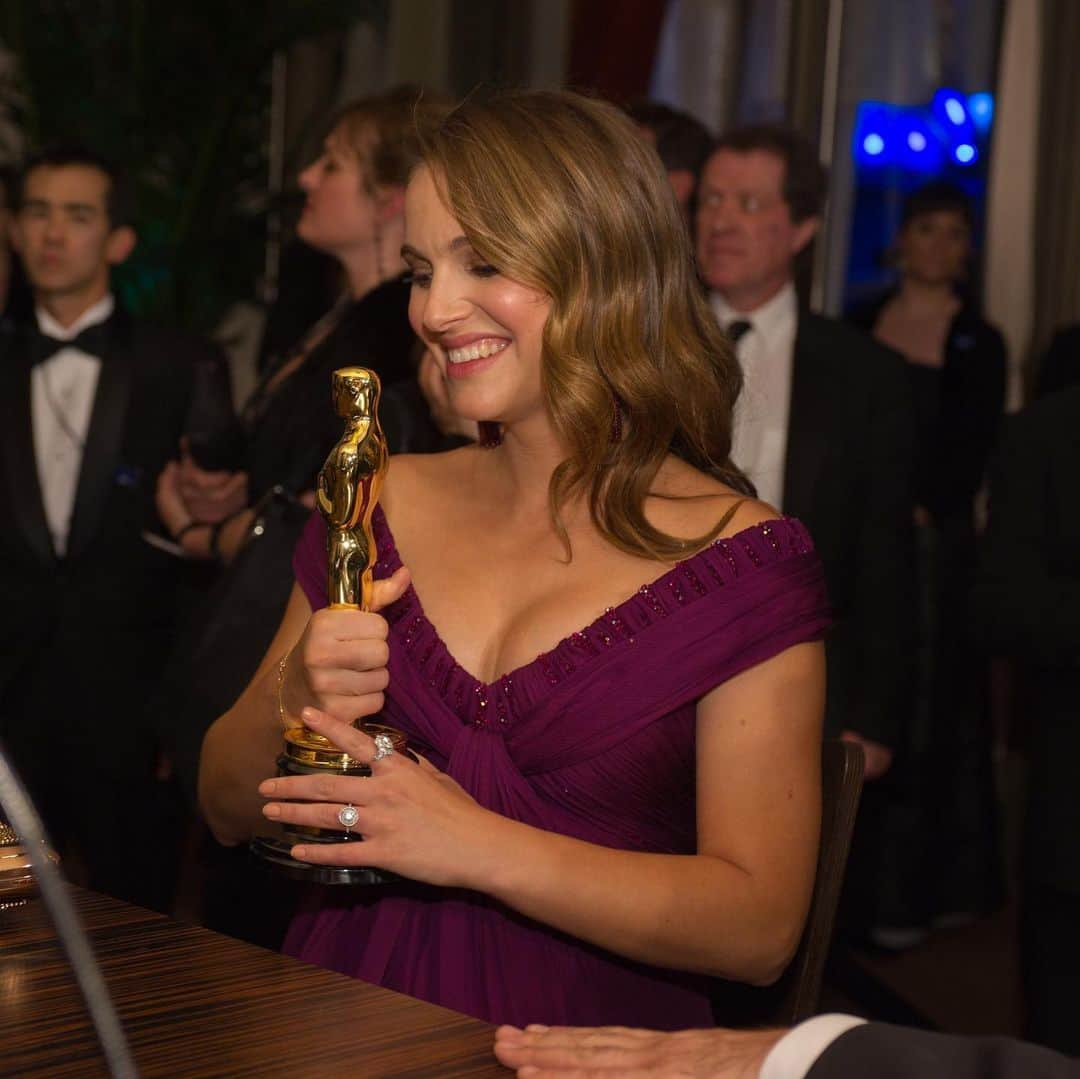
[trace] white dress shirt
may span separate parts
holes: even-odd
[[[837,1013],[815,1016],[796,1026],[779,1040],[767,1056],[759,1072],[759,1079],[804,1079],[817,1060],[834,1041],[849,1030],[865,1023],[864,1019]]]
[[[762,306],[751,312],[736,311],[718,292],[710,294],[710,303],[722,327],[726,329],[732,322],[747,321],[751,326],[736,344],[736,353],[744,374],[744,386],[735,408],[732,461],[747,474],[757,489],[759,499],[782,510],[794,344],[797,328],[798,310],[796,292],[790,281],[782,289]]]
[[[31,410],[36,467],[44,509],[55,552],[60,558],[65,555],[81,465],[102,360],[76,348],[66,346],[31,370]],[[84,330],[107,320],[115,307],[113,296],[108,294],[64,328],[44,309],[36,308],[38,330],[60,340],[71,340]]]

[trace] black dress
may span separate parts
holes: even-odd
[[[917,702],[905,745],[890,781],[895,789],[899,834],[915,826],[924,837],[922,845],[898,835],[896,857],[884,856],[877,924],[912,925],[955,913],[977,913],[994,908],[1001,899],[1002,877],[992,763],[986,665],[970,641],[970,595],[977,554],[975,505],[999,431],[1004,403],[1007,363],[1004,339],[968,302],[963,304],[948,329],[941,368],[908,363],[916,414],[915,502],[929,515],[930,524],[918,529],[919,625]],[[871,333],[889,297],[852,313],[852,321]]]
[[[412,354],[416,341],[407,317],[409,285],[399,278],[380,285],[344,309],[333,328],[293,372],[276,382],[277,373],[297,351],[288,351],[269,363],[243,412],[247,443],[245,462],[253,504],[276,484],[295,494],[313,488],[318,471],[341,434],[342,422],[330,403],[332,371],[345,366],[367,366],[379,375],[383,389],[380,418],[393,453],[411,450],[416,436],[402,437],[413,431],[407,422],[416,418],[415,409],[402,408],[402,396],[412,400],[404,385],[416,381]]]
[[[1038,376],[1035,397],[1040,398],[1067,388],[1080,384],[1080,323],[1065,326],[1058,329],[1041,360],[1037,369]]]

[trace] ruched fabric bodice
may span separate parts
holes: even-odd
[[[406,732],[412,745],[487,808],[537,827],[618,849],[692,855],[695,843],[695,712],[697,700],[724,680],[796,643],[821,637],[829,622],[822,569],[803,525],[787,518],[760,524],[713,544],[679,564],[531,662],[485,685],[455,663],[412,587],[384,613],[390,625],[390,680],[382,719]],[[477,893],[408,885],[397,889],[323,889],[294,920],[285,949],[301,958],[495,1022],[595,1025],[615,1023],[664,1029],[712,1025],[704,978],[637,964],[544,927]],[[325,525],[313,516],[297,549],[293,569],[314,610],[326,605]],[[387,577],[402,564],[386,521],[378,508],[373,520],[379,555],[375,577]]]

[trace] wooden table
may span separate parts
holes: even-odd
[[[334,973],[89,892],[71,888],[80,916],[89,934],[142,1075],[177,1077],[238,1076],[345,1077],[420,1079],[505,1079],[511,1074],[492,1057],[493,1028],[481,1021]],[[104,1076],[105,1066],[79,995],[40,899],[23,908],[0,912],[0,1076]]]

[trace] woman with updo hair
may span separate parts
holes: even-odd
[[[415,88],[404,88],[343,106],[328,126],[318,157],[299,174],[305,201],[297,226],[299,241],[337,263],[339,297],[300,336],[272,358],[242,412],[240,436],[229,458],[220,458],[225,446],[203,444],[193,434],[158,479],[156,504],[162,521],[189,558],[221,563],[221,571],[184,626],[149,711],[183,793],[193,803],[200,745],[208,727],[239,695],[259,663],[286,608],[291,586],[291,554],[310,512],[307,505],[321,464],[340,436],[340,422],[328,405],[332,371],[359,362],[377,370],[384,382],[382,423],[394,450],[416,452],[445,447],[443,435],[432,420],[416,377],[417,340],[408,322],[408,291],[401,254],[405,185],[419,154],[419,130],[446,112]],[[247,858],[212,847],[202,874],[208,881],[200,916],[212,927],[263,944],[281,944],[285,921],[270,901],[265,880],[252,881]],[[280,303],[295,304],[296,294],[285,293]],[[257,916],[249,898],[258,895]]]
[[[157,502],[163,521],[190,557],[219,557],[228,564],[246,541],[258,500],[277,487],[294,496],[311,490],[322,462],[340,435],[340,423],[327,406],[331,373],[339,367],[361,363],[377,371],[385,388],[397,387],[384,398],[383,423],[396,449],[427,449],[439,434],[428,430],[426,407],[414,381],[419,350],[407,318],[408,290],[400,253],[405,185],[419,152],[419,130],[446,111],[428,102],[416,88],[406,86],[387,94],[355,101],[341,108],[331,122],[319,155],[298,177],[306,199],[296,228],[298,240],[337,261],[341,284],[337,301],[291,346],[272,358],[242,411],[243,445],[239,471],[231,472],[201,455],[199,445],[186,446],[179,462],[168,466],[159,481]]]
[[[659,161],[616,108],[569,93],[510,93],[467,100],[427,138],[406,192],[404,254],[411,276],[410,321],[440,365],[455,412],[481,424],[481,443],[440,455],[394,457],[375,520],[377,614],[325,609],[325,525],[313,518],[293,560],[297,583],[278,634],[244,696],[207,733],[199,780],[203,810],[221,842],[244,843],[266,819],[337,828],[342,806],[354,805],[364,843],[293,848],[300,860],[375,866],[401,875],[406,884],[325,892],[295,917],[285,947],[294,955],[494,1022],[712,1024],[708,993],[712,976],[765,985],[778,978],[798,944],[810,898],[818,846],[826,604],[822,570],[805,528],[755,500],[729,457],[732,409],[741,383],[738,367],[697,286],[685,227]],[[288,725],[303,722],[372,767],[371,778],[270,778],[281,735],[279,700]],[[352,722],[375,713],[406,733],[421,759],[381,754]]]

